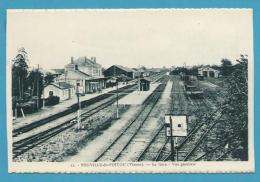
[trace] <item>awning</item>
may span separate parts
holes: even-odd
[[[99,84],[99,82],[88,82],[91,84]]]

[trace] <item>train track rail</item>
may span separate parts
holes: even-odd
[[[163,124],[153,137],[149,143],[145,148],[141,154],[140,152],[139,158],[138,156],[137,161],[155,161],[158,154],[162,149],[162,148],[167,142],[167,138],[165,136],[164,126]]]
[[[199,151],[196,155],[195,153],[199,147],[204,141],[205,138],[209,133],[217,124],[221,122],[221,118],[222,116],[221,111],[216,111],[214,112],[209,116],[203,122],[197,126],[195,126],[183,140],[181,140],[176,148],[178,151],[178,160],[181,161],[194,161],[197,156],[198,154],[199,156]],[[170,159],[170,155],[165,159],[168,160]]]
[[[165,128],[163,125],[159,130],[157,134],[155,135],[151,141],[151,142],[143,152],[139,158],[138,160],[142,160],[143,161],[147,160],[152,161],[164,161],[171,152],[170,150],[170,146],[169,137],[167,139],[165,132]],[[186,108],[186,106],[182,107],[183,95],[183,91],[180,84],[179,83],[177,78],[173,77],[170,79],[174,82],[173,83],[171,90],[171,97],[170,95],[171,100],[171,104],[170,108],[168,112],[172,114],[174,113],[177,114],[184,113]]]
[[[56,135],[72,127],[77,124],[76,123],[77,117],[73,117],[75,118],[70,119],[55,126],[40,132],[14,142],[13,143],[13,158],[15,158],[21,155],[27,151],[46,141]],[[87,111],[81,114],[81,120],[83,121],[97,113],[102,110],[110,106],[115,102],[116,102],[116,98],[114,98],[110,100]],[[127,92],[124,94],[119,95],[119,99],[129,93]],[[32,128],[33,129],[36,127]]]
[[[130,123],[115,139],[94,161],[96,162],[99,161],[117,161],[123,154],[129,145],[134,139],[140,130],[152,111],[159,99],[166,85],[167,84],[160,84],[151,95],[147,100],[143,109]]]
[[[211,112],[211,114],[206,115],[204,112],[209,111],[210,105],[203,99],[205,98],[199,99],[195,99],[189,100],[190,98],[188,100],[193,103],[196,108],[193,114],[195,114],[196,118],[190,125],[192,128],[189,132],[187,137],[179,139],[177,148],[175,149],[178,150],[178,156],[176,152],[174,155],[175,159],[177,158],[182,161],[191,160],[195,160],[194,157],[197,156],[195,153],[198,149],[201,143],[203,143],[205,138],[212,129],[219,123],[222,116],[221,112],[219,108]],[[188,107],[178,106],[185,102],[183,97],[175,94],[172,98],[173,102],[172,113],[176,113],[179,114],[183,113],[188,112]],[[171,160],[170,159],[171,156],[170,145],[168,141],[163,150],[159,154],[158,160],[163,161]],[[175,90],[177,89],[178,92],[181,92],[180,87],[181,86],[175,85]],[[199,117],[203,121],[197,121]],[[173,92],[174,94],[174,89]]]
[[[203,160],[212,161],[218,161],[220,160],[228,154],[234,152],[241,144],[237,138],[238,136],[238,134],[234,134],[230,136],[223,141],[222,141],[214,146],[211,150],[209,150],[203,154],[199,156],[194,160],[196,161],[205,161]],[[237,142],[235,145],[231,146],[230,147],[230,144]]]
[[[15,137],[22,133],[24,133],[32,130],[36,128],[44,125],[60,118],[76,112],[78,107],[77,104],[75,104],[73,105],[67,109],[61,112],[45,118],[39,120],[13,130],[12,134],[14,138]],[[85,100],[87,101],[82,101],[81,104],[82,109],[85,107],[89,106],[96,103],[108,98],[112,96],[116,97],[115,96],[116,91],[114,90],[96,97],[91,99]],[[129,90],[127,91],[138,87],[135,85],[130,85],[123,88],[121,88],[117,91],[120,92],[120,93]],[[95,107],[94,109],[96,109]],[[86,112],[88,112],[87,110]]]

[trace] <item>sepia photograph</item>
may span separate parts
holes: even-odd
[[[111,173],[134,172],[139,173],[212,172],[254,172],[254,159],[253,76],[253,9],[128,9],[24,10],[7,10],[7,43],[6,47],[7,57],[7,119],[9,172],[60,172]]]

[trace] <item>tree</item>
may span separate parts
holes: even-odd
[[[42,72],[41,72],[37,69],[35,70],[30,71],[30,72],[27,79],[28,85],[29,88],[30,86],[30,94],[33,96],[38,96],[40,97],[42,93],[43,89],[43,85],[44,77]]]
[[[224,76],[229,76],[232,72],[232,62],[230,60],[226,59],[222,59],[221,62],[221,74]]]
[[[247,77],[248,69],[248,60],[246,55],[241,55],[240,59],[236,60],[237,64],[233,66],[233,71],[227,81],[229,86],[227,90],[229,95],[228,100],[228,104],[229,106],[225,111],[229,118],[229,122],[225,123],[228,125],[226,125],[229,129],[229,134],[234,134],[236,135],[238,139],[237,141],[241,141],[241,147],[240,154],[239,154],[242,160],[247,160],[248,158],[248,75]]]
[[[148,70],[147,69],[145,66],[141,66],[140,69],[144,70]]]
[[[46,83],[43,83],[47,85],[53,82],[55,77],[54,76],[53,74],[49,73],[48,72],[44,78],[44,82]]]
[[[28,63],[27,54],[27,53],[24,48],[20,48],[17,55],[12,61],[12,96],[13,96],[21,100],[24,96],[24,92],[27,88],[26,87],[26,80],[28,73],[28,66],[27,61]]]

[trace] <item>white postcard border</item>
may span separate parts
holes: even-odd
[[[212,162],[85,162],[81,163],[55,162],[13,162],[12,157],[12,122],[12,116],[10,100],[11,100],[11,62],[6,59],[6,108],[8,143],[8,172],[11,173],[251,173],[255,171],[254,150],[254,74],[253,41],[253,9],[232,9],[234,8],[226,9],[207,8],[205,9],[82,9],[46,10],[49,11],[192,11],[213,11],[249,11],[252,15],[252,51],[249,56],[248,73],[248,86],[249,90],[248,103],[249,114],[248,131],[248,146],[249,150],[248,152],[249,160],[247,161],[228,162],[224,161]],[[19,12],[24,12],[47,11],[45,10],[7,10],[7,19],[8,17],[8,13]],[[7,52],[8,41],[7,39],[6,50]],[[7,26],[6,34],[8,34],[8,26]]]

